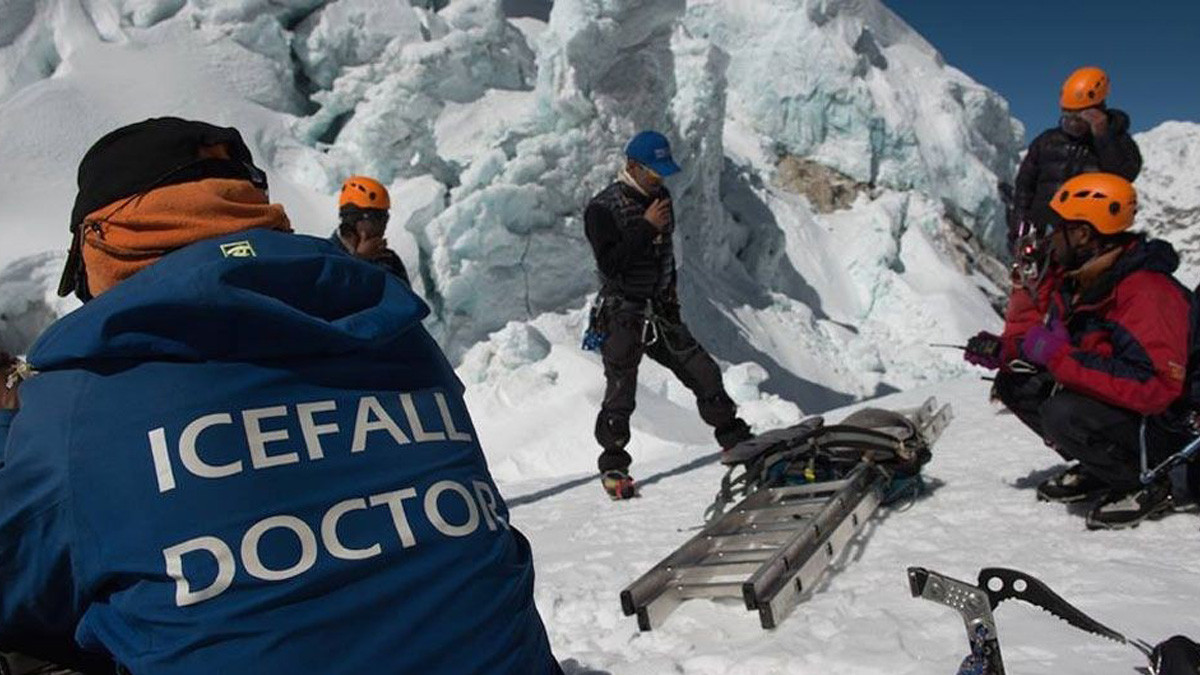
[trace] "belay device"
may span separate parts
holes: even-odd
[[[847,417],[841,424],[826,426],[819,416],[789,428],[768,432],[728,450],[722,460],[729,468],[703,530],[622,591],[620,597],[624,614],[637,617],[640,630],[658,627],[675,608],[690,598],[741,598],[749,611],[758,611],[763,628],[774,628],[810,593],[822,575],[898,485],[901,496],[918,487],[920,467],[930,459],[930,447],[951,420],[950,406],[939,408],[932,397],[919,408],[896,412],[868,407]]]

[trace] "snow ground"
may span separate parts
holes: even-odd
[[[658,675],[781,674],[895,675],[953,673],[968,650],[961,620],[952,610],[910,597],[905,571],[911,565],[925,566],[964,580],[973,580],[982,566],[1008,566],[1033,574],[1099,621],[1131,636],[1157,641],[1177,633],[1200,635],[1200,619],[1194,611],[1200,580],[1195,570],[1200,551],[1195,514],[1179,514],[1123,532],[1087,532],[1081,510],[1036,502],[1032,487],[1060,461],[1013,418],[987,402],[987,384],[972,378],[886,397],[874,403],[882,407],[912,406],[931,394],[954,405],[956,417],[936,446],[926,472],[936,489],[909,507],[882,511],[868,527],[869,535],[777,630],[763,632],[756,617],[737,602],[689,600],[659,630],[639,634],[635,620],[620,613],[619,591],[693,534],[722,474],[700,421],[671,417],[659,436],[687,437],[645,459],[642,444],[634,440],[635,474],[643,480],[644,497],[630,502],[611,503],[586,470],[551,478],[502,481],[501,487],[512,508],[512,520],[532,541],[538,573],[537,600],[557,654],[568,674]],[[1130,673],[1143,664],[1135,650],[1088,635],[1022,603],[1006,603],[996,612],[1002,648],[1010,672],[1079,675]],[[591,462],[592,445],[562,437],[558,452]],[[582,437],[590,430],[592,410],[582,406],[559,414],[571,416]],[[504,444],[483,427],[480,437],[491,454]],[[840,419],[841,411],[827,414],[827,419]]]

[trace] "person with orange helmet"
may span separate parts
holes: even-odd
[[[390,215],[390,196],[385,186],[377,180],[366,176],[354,175],[345,180],[339,195],[339,212],[340,222],[337,230],[329,239],[348,253],[381,266],[396,275],[407,285],[412,286],[402,258],[388,247],[384,236]]]
[[[1151,467],[1183,446],[1188,437],[1193,403],[1186,389],[1190,340],[1194,334],[1193,295],[1172,276],[1180,260],[1170,243],[1130,231],[1135,219],[1138,195],[1129,180],[1115,174],[1092,172],[1066,180],[1049,202],[1057,218],[1048,235],[1053,259],[1040,283],[1032,289],[1018,285],[1008,305],[1004,333],[998,338],[1001,369],[993,390],[999,399],[1064,458],[1077,463],[1037,487],[1040,500],[1068,503],[1102,497],[1086,518],[1089,528],[1122,528],[1167,511],[1171,505],[1169,484],[1160,480],[1144,486],[1140,480],[1142,424],[1145,419],[1146,458]]]
[[[1031,144],[1021,164],[1015,181],[1012,208],[1009,215],[1009,245],[1013,245],[1023,231],[1032,229],[1040,232],[1056,217],[1050,206],[1050,198],[1063,182],[1079,174],[1090,172],[1105,172],[1118,175],[1130,181],[1135,180],[1143,163],[1138,146],[1129,133],[1131,119],[1122,111],[1107,107],[1106,101],[1110,92],[1111,82],[1105,71],[1096,67],[1084,67],[1073,72],[1063,84],[1060,96],[1061,116],[1059,125],[1040,134]]]

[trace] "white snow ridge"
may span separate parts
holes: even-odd
[[[1171,242],[1180,253],[1183,261],[1179,276],[1190,288],[1200,282],[1200,124],[1189,122],[1167,122],[1136,137],[1144,157],[1145,165],[1136,182],[1139,198],[1138,222],[1154,234]]]
[[[904,567],[921,564],[963,579],[994,564],[1025,569],[1115,628],[1155,641],[1177,632],[1198,635],[1195,521],[1181,515],[1122,533],[1085,533],[1081,517],[1063,508],[1035,503],[1030,485],[1057,460],[1036,438],[987,403],[988,391],[957,351],[933,347],[1001,326],[995,306],[1004,295],[1002,184],[1014,175],[1023,132],[1002,98],[944,62],[938,51],[877,0],[0,0],[0,349],[23,354],[43,328],[77,303],[53,296],[66,245],[76,166],[89,145],[110,129],[153,116],[174,115],[239,127],[299,231],[326,236],[335,224],[335,190],[349,173],[373,174],[390,186],[394,204],[389,237],[435,312],[427,324],[457,366],[488,460],[536,554],[539,603],[558,656],[569,674],[950,673],[967,651],[961,623],[952,612],[909,598]],[[596,484],[593,421],[605,385],[598,356],[578,348],[589,302],[598,286],[581,216],[588,199],[615,177],[625,140],[644,127],[667,133],[683,172],[668,182],[676,201],[684,319],[723,366],[727,388],[758,432],[889,393],[880,406],[901,406],[934,394],[954,404],[958,418],[936,446],[929,472],[938,489],[903,512],[885,512],[862,545],[781,628],[766,633],[740,605],[691,600],[655,632],[643,634],[620,612],[617,591],[689,536],[716,487],[719,469],[702,461],[714,444],[687,390],[656,364],[643,364],[631,442],[635,475],[647,482],[643,499],[611,505]],[[1138,136],[1147,163],[1139,182],[1143,226],[1175,243],[1185,258],[1181,279],[1200,282],[1200,124],[1168,123]],[[1041,613],[1006,607],[997,614],[1011,672],[1132,672],[1136,653],[1073,631]]]

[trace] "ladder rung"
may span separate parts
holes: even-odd
[[[739,581],[744,581],[748,575],[752,574],[761,566],[764,561],[728,561],[710,562],[706,561],[696,565],[691,565],[673,570],[676,580],[683,582],[696,582],[709,581],[734,575],[740,575]]]
[[[701,564],[723,562],[753,562],[760,563],[770,559],[774,554],[777,549],[773,548],[751,548],[745,549],[727,548],[729,549],[719,550],[714,552],[699,562]]]
[[[711,543],[715,550],[722,550],[726,545],[737,546],[745,544],[762,544],[776,548],[788,539],[790,532],[794,532],[795,528],[790,530],[778,531],[742,531],[718,535],[707,536],[707,540]]]
[[[752,518],[774,514],[795,512],[801,514],[819,511],[830,498],[816,498],[772,504],[768,506],[763,506],[750,509],[733,509],[730,514]]]
[[[738,598],[742,597],[743,580],[738,581],[720,582],[679,582],[673,585],[680,596],[686,599],[697,598],[712,598],[733,597]]]
[[[770,489],[770,493],[775,499],[776,503],[799,496],[819,494],[832,494],[843,488],[849,483],[845,480],[831,481],[773,488]]]
[[[782,519],[766,520],[746,524],[738,533],[773,532],[785,532],[792,533],[806,526],[806,523],[812,520],[811,518],[804,518],[798,519],[784,518]]]

